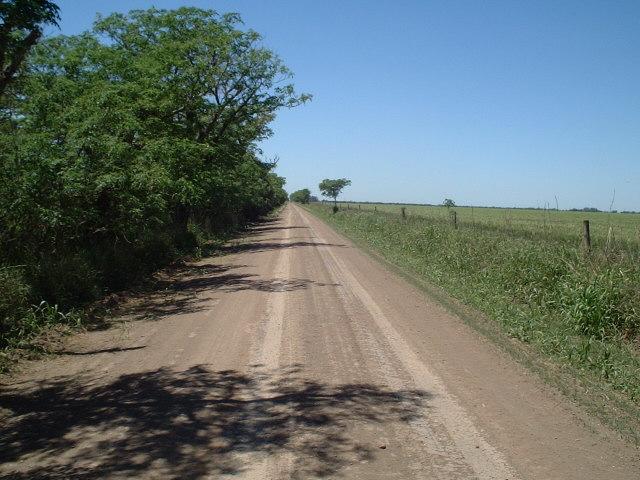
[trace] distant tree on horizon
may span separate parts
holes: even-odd
[[[448,207],[446,208],[451,208],[456,206],[454,200],[447,198],[443,201],[443,206]]]
[[[289,198],[291,201],[304,204],[308,204],[310,200],[311,194],[310,190],[306,188],[292,192]]]
[[[334,213],[338,211],[337,202],[337,198],[343,189],[347,186],[351,184],[351,181],[345,178],[339,179],[325,179],[319,184],[319,188],[323,196],[333,198],[334,202],[334,206],[333,209]]]

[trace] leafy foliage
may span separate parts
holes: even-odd
[[[351,184],[350,180],[343,178],[339,179],[325,179],[319,184],[319,188],[323,196],[329,197],[334,199],[334,203],[336,202],[339,195],[345,187]]]
[[[289,198],[291,201],[300,203],[304,204],[308,204],[310,200],[311,196],[311,193],[309,189],[303,188],[305,189],[298,190],[292,193]]]
[[[46,0],[1,0],[0,6],[0,98],[9,85],[15,78],[29,51],[42,36],[42,24],[57,24],[59,8],[53,2]]]
[[[309,99],[308,95],[297,95],[289,82],[291,73],[274,53],[262,47],[257,32],[239,30],[239,16],[192,8],[138,10],[97,19],[92,31],[75,36],[60,36],[41,41],[29,58],[24,78],[2,102],[5,114],[0,123],[0,265],[25,265],[21,270],[32,304],[44,300],[66,307],[95,298],[107,289],[123,287],[134,278],[196,244],[195,230],[221,235],[287,201],[283,178],[273,172],[276,162],[260,160],[257,142],[271,135],[269,125],[278,109],[293,107]]]

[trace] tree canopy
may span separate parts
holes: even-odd
[[[343,178],[338,179],[325,179],[319,184],[319,188],[323,196],[329,197],[334,199],[334,202],[337,202],[337,198],[345,187],[351,184],[350,180]]]
[[[0,0],[0,98],[9,85],[15,78],[27,55],[30,50],[42,36],[42,25],[51,24],[57,25],[59,9],[53,2],[46,0]]]
[[[309,189],[305,188],[304,189],[298,190],[292,193],[289,197],[290,201],[306,204],[310,203],[309,202],[311,197],[311,193]]]

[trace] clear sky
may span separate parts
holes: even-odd
[[[227,0],[223,1],[135,0],[60,0],[62,33],[73,34],[90,28],[95,14],[149,7],[170,8],[187,5],[241,13],[246,26],[263,34],[265,45],[277,52],[294,72],[298,90],[314,94],[312,103],[281,113],[273,126],[276,135],[262,145],[266,156],[279,155],[278,173],[286,177],[288,191],[306,187],[317,193],[317,185],[322,178],[346,177],[353,180],[344,197],[356,200],[438,203],[448,196],[460,204],[507,206],[554,206],[556,194],[561,208],[592,206],[607,210],[616,189],[614,208],[640,210],[640,0],[566,1],[287,0]]]

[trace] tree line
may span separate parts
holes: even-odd
[[[345,187],[349,186],[352,182],[348,179],[344,178],[338,179],[325,179],[320,182],[319,189],[322,195],[334,199],[334,204],[333,209],[334,213],[338,211],[337,202],[337,198]],[[317,198],[312,196],[310,190],[306,188],[299,190],[292,193],[289,198],[292,201],[300,203],[307,204],[311,201],[317,201]]]
[[[54,3],[41,0],[10,0],[0,4],[0,163],[0,347],[6,345],[20,327],[20,320],[41,300],[68,308],[129,284],[132,280],[197,245],[207,235],[221,235],[285,203],[284,179],[273,172],[276,161],[263,159],[257,143],[273,134],[269,126],[279,109],[295,107],[311,97],[297,93],[290,81],[292,74],[275,53],[263,47],[258,33],[242,29],[240,16],[193,8],[137,10],[98,18],[90,31],[71,36],[57,36],[40,40],[43,25],[57,22],[58,10]]]

